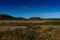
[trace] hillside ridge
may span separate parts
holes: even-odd
[[[20,17],[14,17],[10,15],[4,14],[0,14],[0,20],[60,20],[60,18],[49,18],[45,19],[47,18],[43,19],[45,18],[35,17],[31,17],[27,19],[28,18]]]

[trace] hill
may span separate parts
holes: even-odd
[[[8,15],[4,14],[0,14],[0,20],[56,20],[60,21],[60,18],[45,18],[35,17],[31,17],[27,19],[23,17],[15,17]]]
[[[27,20],[41,20],[43,18],[37,17],[32,17]]]
[[[22,17],[17,17],[16,20],[28,20],[26,18]]]
[[[0,20],[14,20],[15,18],[9,15],[4,14],[0,14]]]

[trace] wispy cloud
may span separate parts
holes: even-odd
[[[42,8],[48,8],[48,6],[42,6]]]
[[[43,18],[60,18],[60,12],[52,12],[50,13],[43,13],[44,16],[40,16]]]
[[[34,13],[30,14],[28,15],[32,17],[36,17],[47,18],[60,18],[60,12],[52,12],[48,13],[40,13],[32,14]]]
[[[16,12],[16,10],[14,9],[10,9],[10,11]]]
[[[24,9],[33,9],[31,7],[23,6],[21,7]]]

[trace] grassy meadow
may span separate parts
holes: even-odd
[[[55,23],[49,22],[51,23],[44,23],[43,25],[36,27],[28,26],[27,25],[25,29],[21,29],[17,28],[13,30],[1,31],[0,34],[0,40],[60,40],[60,23],[58,22],[53,22]]]

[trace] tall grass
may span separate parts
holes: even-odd
[[[29,26],[25,29],[17,29],[10,31],[6,31],[0,32],[0,40],[60,40],[60,27],[56,28],[52,27],[35,27]]]

